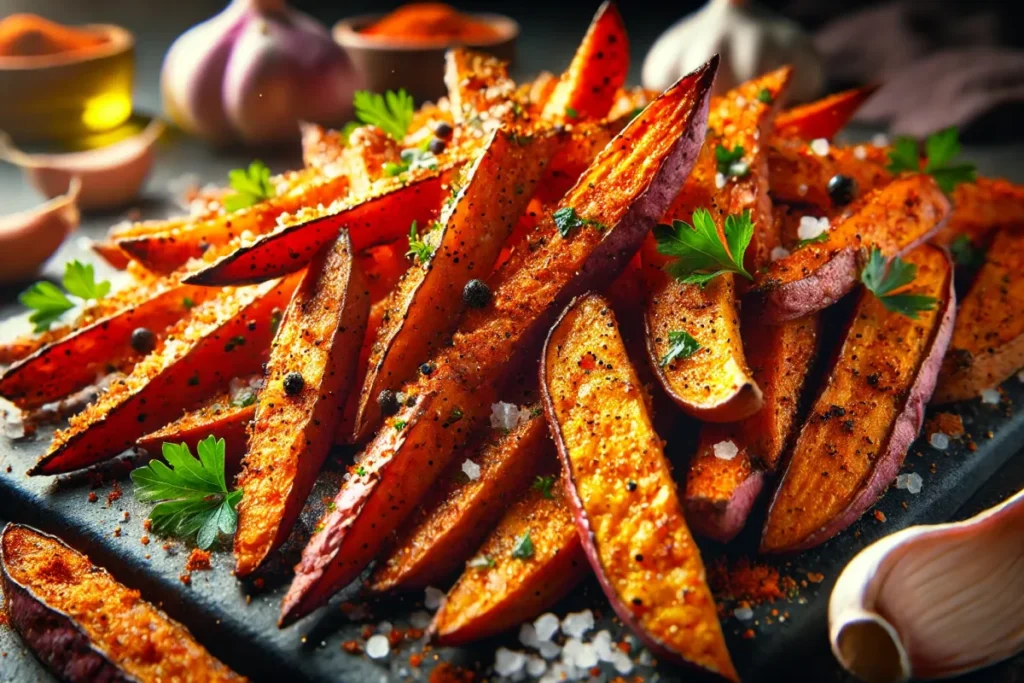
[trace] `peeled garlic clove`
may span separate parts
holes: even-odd
[[[68,234],[79,225],[80,215],[76,203],[83,185],[77,177],[72,177],[67,194],[55,198],[31,210],[0,217],[0,281],[5,284],[24,281],[35,275],[44,262],[56,251]]]
[[[162,121],[154,118],[144,130],[137,134],[107,146],[78,152],[58,154],[28,154],[16,148],[6,134],[0,133],[0,157],[20,167],[33,185],[47,197],[53,198],[68,190],[72,176],[80,179],[81,189],[77,204],[81,210],[103,210],[123,206],[137,196],[154,163],[156,142],[166,128]]]
[[[961,523],[912,527],[877,541],[857,555],[846,567],[834,587],[829,604],[829,627],[833,653],[847,670],[864,681],[879,682],[950,677],[994,664],[1024,650],[1024,490],[1005,502]]]

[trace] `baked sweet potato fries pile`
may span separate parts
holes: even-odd
[[[735,680],[693,534],[728,542],[743,528],[755,504],[770,503],[762,551],[790,552],[821,544],[856,520],[889,487],[920,428],[926,403],[974,398],[1024,365],[1024,270],[1024,189],[957,166],[955,131],[932,136],[922,156],[916,144],[840,146],[831,141],[871,90],[856,90],[785,110],[791,68],[781,68],[714,98],[715,58],[662,93],[625,89],[629,44],[616,8],[606,3],[599,11],[565,74],[517,86],[500,60],[458,48],[447,55],[447,99],[403,112],[399,94],[379,98],[388,120],[343,131],[303,130],[304,169],[272,178],[265,197],[229,214],[213,195],[199,215],[114,230],[100,252],[135,275],[136,286],[97,303],[75,322],[4,346],[0,394],[29,411],[91,384],[97,372],[123,373],[59,434],[30,475],[55,475],[104,462],[128,448],[226,437],[242,494],[234,543],[239,578],[257,571],[288,537],[334,443],[360,447],[340,489],[311,537],[282,606],[282,627],[312,612],[377,561],[367,586],[374,592],[410,590],[457,577],[431,628],[437,642],[460,644],[503,631],[539,614],[593,570],[618,614],[662,657]],[[670,462],[663,447],[674,423],[700,430],[695,453]],[[972,283],[957,313],[951,247]],[[134,344],[140,327],[148,331],[148,348]]]

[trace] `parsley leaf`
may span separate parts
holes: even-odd
[[[920,311],[932,310],[937,305],[937,299],[930,296],[911,294],[891,294],[896,290],[903,288],[913,282],[917,272],[917,266],[906,262],[897,257],[887,262],[880,249],[873,247],[867,263],[862,270],[860,278],[863,283],[879,300],[888,310],[916,320]]]
[[[481,569],[492,568],[497,565],[494,559],[486,555],[478,555],[467,562],[467,567],[473,569]]]
[[[918,172],[920,168],[917,142],[914,139],[906,137],[899,137],[894,140],[892,147],[888,153],[889,162],[886,167],[891,173],[896,174],[905,171]]]
[[[579,118],[579,114],[578,114],[577,110],[570,106],[567,106],[565,110],[565,114],[568,118],[575,119]]]
[[[663,368],[675,360],[685,360],[702,348],[698,341],[687,332],[683,331],[672,330],[668,332],[669,347],[668,351],[662,359],[660,364]]]
[[[567,238],[572,230],[586,226],[592,227],[600,231],[604,230],[606,226],[595,220],[582,218],[577,213],[573,207],[564,207],[554,212],[553,218],[558,229],[563,238]]]
[[[408,422],[401,420],[399,420],[394,422],[393,426],[395,431],[399,432],[404,429]]]
[[[90,264],[84,264],[76,260],[66,263],[63,285],[67,292],[83,299],[101,299],[109,293],[111,286],[110,282],[106,281],[96,282],[94,266]]]
[[[256,403],[257,398],[257,394],[253,389],[248,389],[243,392],[240,392],[236,397],[231,400],[231,404],[233,407],[242,408],[250,406]]]
[[[953,163],[961,151],[957,128],[951,127],[928,136],[925,142],[926,161],[923,172],[932,175],[936,182],[943,191],[948,193],[952,192],[958,183],[974,181],[977,171],[972,163]],[[905,171],[917,172],[921,170],[917,143],[913,138],[901,137],[896,139],[889,153],[889,163],[886,169],[895,174]]]
[[[410,226],[409,237],[409,249],[406,253],[406,256],[411,256],[415,260],[422,264],[426,263],[433,257],[436,246],[430,243],[422,236],[417,233],[417,221],[414,220]],[[429,230],[424,233],[424,236],[433,230],[433,225]]]
[[[800,240],[795,247],[796,250],[809,244],[825,242],[828,238],[831,231],[825,230],[815,237]]]
[[[228,491],[225,475],[225,441],[209,436],[197,444],[198,459],[192,455],[186,444],[163,443],[163,456],[167,464],[157,459],[131,472],[131,479],[135,485],[134,494],[139,501],[157,503],[149,515],[155,531],[176,536],[188,536],[197,532],[197,545],[203,549],[209,548],[221,534],[231,536],[235,531],[237,523],[236,507],[242,496],[241,490]]]
[[[65,312],[73,308],[75,304],[55,285],[47,281],[42,281],[34,284],[19,296],[19,301],[33,312],[28,319],[35,324],[34,332],[45,332]],[[94,265],[84,264],[76,260],[66,263],[63,283],[67,292],[84,300],[98,300],[106,296],[112,287],[109,281],[95,282]]]
[[[728,272],[737,273],[748,279],[753,279],[743,266],[744,256],[753,234],[753,227],[748,210],[739,216],[731,215],[725,218],[725,243],[723,243],[710,212],[706,209],[700,208],[693,212],[693,226],[677,219],[672,226],[660,225],[654,229],[658,253],[677,258],[665,267],[666,272],[684,283],[705,285],[717,275]]]
[[[355,470],[355,474],[360,477],[365,476],[367,473],[364,466],[362,465],[358,465]]]
[[[773,104],[773,98],[771,92],[768,88],[762,88],[757,97],[758,101],[765,104]]]
[[[404,89],[400,89],[396,92],[388,90],[383,95],[366,91],[356,91],[354,97],[354,105],[356,118],[363,123],[376,126],[397,141],[401,141],[407,133],[414,115],[414,105],[413,98]]]
[[[985,261],[985,250],[974,246],[970,238],[967,234],[959,234],[950,244],[950,250],[957,265],[972,268],[977,268],[983,265]]]
[[[534,546],[528,530],[521,536],[517,538],[514,545],[511,553],[512,557],[523,560],[532,558],[534,554]]]
[[[555,478],[549,475],[550,476],[537,476],[531,486],[532,489],[539,491],[544,498],[549,499],[553,499],[554,497],[552,490]]]
[[[418,148],[406,149],[401,151],[401,162],[386,162],[384,165],[384,171],[387,176],[395,176],[407,171],[420,169],[424,168],[434,170],[438,169],[436,156],[427,150]]]
[[[230,213],[255,205],[276,195],[276,190],[270,182],[270,169],[259,160],[253,160],[247,169],[234,169],[229,172],[229,184],[236,192],[225,197],[223,201],[224,208]]]
[[[716,146],[715,153],[717,170],[725,176],[738,178],[746,176],[749,172],[749,164],[743,160],[745,150],[740,144],[730,150],[720,144]]]

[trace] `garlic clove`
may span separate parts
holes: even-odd
[[[0,217],[0,283],[8,284],[23,281],[33,276],[47,259],[57,250],[67,235],[78,227],[80,216],[76,203],[82,189],[82,182],[76,177],[72,177],[67,194],[54,198],[31,210]]]
[[[1024,650],[1024,490],[1005,502],[961,523],[912,527],[882,539],[861,552],[847,565],[834,587],[829,604],[829,628],[833,652],[845,669],[866,681],[904,681],[910,678],[945,678],[988,666]]]
[[[77,203],[81,210],[104,210],[124,205],[137,196],[154,162],[156,143],[165,129],[165,123],[155,118],[140,133],[104,147],[77,152],[58,154],[28,154],[16,148],[6,134],[0,133],[0,157],[20,167],[33,185],[46,197],[53,198],[67,191],[72,177],[80,178],[81,188]]]

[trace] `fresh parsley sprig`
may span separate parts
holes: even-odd
[[[879,248],[873,246],[868,261],[861,272],[860,279],[867,289],[873,293],[888,310],[916,320],[919,312],[934,309],[937,304],[937,298],[929,296],[909,293],[893,294],[892,292],[903,288],[913,282],[917,273],[917,265],[905,262],[897,256],[888,262]]]
[[[422,264],[427,263],[433,256],[437,246],[427,239],[428,235],[440,226],[435,222],[430,225],[428,229],[420,236],[417,231],[417,221],[414,220],[410,226],[409,237],[409,249],[406,253],[406,256],[410,256],[416,261]]]
[[[955,163],[956,158],[961,154],[961,148],[956,127],[951,127],[928,136],[925,142],[925,151],[926,159],[923,172],[932,176],[941,189],[947,193],[952,192],[958,183],[973,181],[976,177],[976,167],[969,163]],[[918,142],[912,138],[900,137],[894,141],[893,146],[888,155],[889,159],[887,170],[894,174],[906,171],[921,172]]]
[[[19,296],[19,301],[33,311],[28,320],[34,324],[34,331],[38,333],[46,331],[65,312],[76,306],[59,287],[48,281],[41,281],[34,284]],[[109,281],[96,282],[94,265],[73,260],[66,264],[62,283],[68,293],[83,300],[98,300],[104,298],[112,288]]]
[[[699,342],[692,336],[688,332],[680,330],[673,330],[668,332],[669,350],[661,360],[660,364],[663,368],[676,360],[685,360],[693,355],[702,348]]]
[[[554,212],[553,217],[555,224],[563,238],[567,238],[573,230],[587,226],[591,227],[601,232],[607,227],[595,220],[583,218],[577,214],[576,210],[572,207],[564,207]]]
[[[531,489],[539,491],[544,498],[549,499],[554,499],[553,489],[555,481],[555,477],[550,475],[546,476],[537,476],[531,486]]]
[[[674,220],[672,226],[660,225],[654,228],[658,254],[677,257],[664,268],[668,273],[683,283],[705,285],[721,273],[734,272],[752,281],[753,276],[743,267],[744,255],[753,235],[753,224],[748,210],[741,215],[731,215],[726,217],[724,226],[725,242],[721,238],[710,212],[702,207],[693,212],[693,226],[684,221]]]
[[[270,170],[261,160],[253,160],[247,169],[234,169],[229,172],[229,185],[236,192],[223,198],[224,208],[230,213],[255,205],[276,195],[276,189],[270,181]]]
[[[534,545],[529,531],[526,531],[524,534],[516,539],[513,548],[511,552],[511,556],[518,559],[525,560],[532,558],[534,554]]]
[[[954,260],[957,265],[969,268],[979,268],[984,264],[986,256],[986,251],[982,248],[974,246],[973,242],[967,234],[960,234],[950,243],[949,248]]]
[[[401,162],[386,162],[384,165],[384,171],[387,176],[396,176],[407,171],[421,169],[429,169],[436,170],[438,166],[436,156],[429,151],[423,148],[403,149],[400,154]]]
[[[383,95],[366,91],[356,91],[354,97],[354,106],[356,118],[363,123],[376,126],[397,141],[401,141],[407,133],[414,116],[414,100],[404,89],[400,89],[396,92],[387,90]]]
[[[242,496],[242,491],[227,489],[225,473],[225,441],[209,436],[198,443],[198,458],[194,457],[186,444],[163,443],[162,454],[168,465],[157,459],[131,472],[135,496],[139,501],[157,503],[149,514],[155,532],[181,537],[197,533],[196,544],[203,549],[209,548],[221,534],[229,536],[234,534],[237,524],[236,507]]]
[[[718,172],[727,177],[733,177],[740,178],[746,176],[749,172],[749,164],[743,160],[745,152],[744,148],[740,144],[730,150],[719,143],[715,150],[716,163]]]

